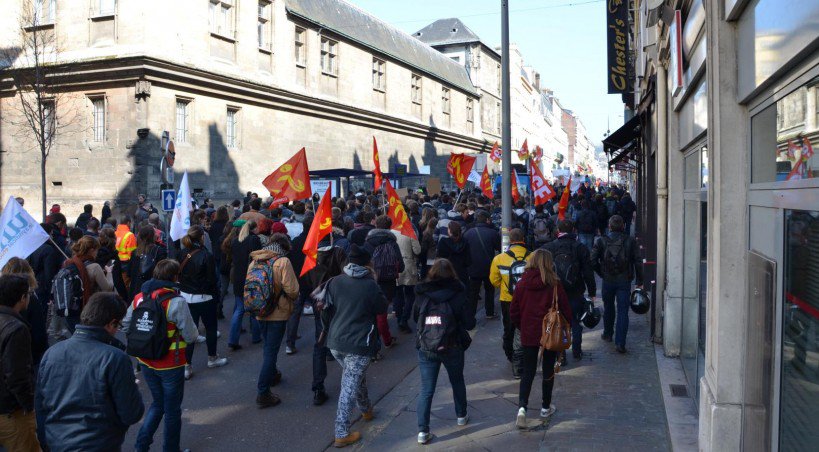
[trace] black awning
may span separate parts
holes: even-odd
[[[640,122],[639,115],[635,115],[622,126],[603,140],[604,150],[606,153],[611,154],[615,151],[629,147],[639,136],[640,128]]]
[[[372,171],[359,170],[355,169],[339,168],[338,169],[314,170],[309,172],[310,176],[334,178],[365,177],[369,175],[372,175]]]

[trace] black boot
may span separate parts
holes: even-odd
[[[323,390],[315,390],[314,393],[313,404],[317,406],[323,405],[329,398],[328,394]]]

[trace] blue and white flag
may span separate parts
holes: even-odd
[[[30,255],[49,239],[49,235],[45,231],[14,198],[10,196],[0,216],[0,267],[4,266],[12,257],[26,258]]]
[[[467,180],[472,182],[476,185],[479,185],[481,181],[481,176],[477,171],[473,169],[470,173]]]
[[[191,224],[190,213],[192,206],[191,192],[189,187],[187,171],[185,172],[182,179],[177,197],[175,206],[172,217],[170,228],[170,238],[175,241],[180,239],[186,234],[189,229]]]

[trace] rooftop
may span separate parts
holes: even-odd
[[[481,43],[492,52],[500,56],[500,53],[492,47],[482,42],[479,36],[468,27],[458,18],[447,18],[445,19],[440,19],[415,32],[412,36],[421,41],[433,47],[456,44],[473,43]]]

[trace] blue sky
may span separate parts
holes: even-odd
[[[579,115],[588,131],[589,138],[598,145],[607,127],[607,119],[611,120],[611,130],[616,130],[623,121],[623,107],[619,95],[608,95],[606,81],[606,49],[605,2],[601,0],[510,0],[510,41],[518,44],[526,62],[541,73],[542,85],[555,91],[563,106]],[[347,0],[370,13],[408,33],[413,33],[439,18],[458,17],[490,46],[500,45],[500,0]]]

